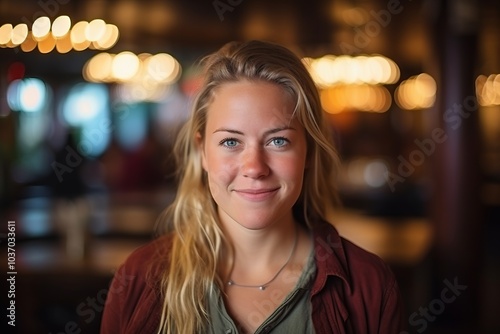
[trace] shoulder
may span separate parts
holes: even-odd
[[[315,230],[315,248],[317,269],[317,278],[313,289],[313,293],[321,292],[326,293],[332,289],[340,289],[353,301],[358,300],[384,306],[390,299],[399,299],[399,288],[395,277],[389,265],[378,256],[356,245],[350,241],[340,236],[337,231],[332,225],[326,223]]]
[[[342,241],[351,279],[354,280],[359,276],[364,277],[368,280],[378,279],[383,282],[388,282],[389,284],[393,284],[395,279],[389,265],[377,255],[366,250],[346,239],[342,238]]]
[[[158,292],[161,275],[165,271],[172,238],[168,235],[149,242],[133,251],[115,273],[107,297],[101,324],[101,333],[114,333],[118,332],[139,333],[145,328],[155,328],[158,322],[161,305]]]
[[[169,235],[165,235],[157,238],[137,248],[130,254],[122,265],[120,269],[130,273],[135,273],[142,276],[146,273],[158,274],[165,266],[172,242],[172,237]]]
[[[348,240],[340,236],[333,225],[325,223],[314,229],[316,260],[318,267],[325,268],[325,274],[331,276],[337,276],[343,279],[345,283],[351,287],[354,283],[360,283],[359,280],[364,280],[369,281],[373,284],[374,280],[390,284],[394,281],[394,277],[390,268],[380,257],[362,248]]]
[[[389,266],[378,256],[341,237],[332,225],[326,223],[318,228],[314,229],[316,262],[318,270],[312,293],[313,307],[316,311],[315,326],[325,332],[329,332],[334,329],[340,324],[345,324],[351,329],[347,332],[366,333],[397,333],[405,328],[404,309],[402,300],[396,279]]]
[[[120,266],[115,273],[111,286],[110,295],[112,296],[113,292],[118,292],[121,298],[125,297],[129,299],[136,299],[145,289],[154,290],[156,284],[159,280],[161,275],[166,269],[171,242],[171,236],[162,236],[143,245],[134,250]]]

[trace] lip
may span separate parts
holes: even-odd
[[[270,188],[248,189],[234,189],[233,191],[239,195],[240,196],[248,200],[255,201],[260,201],[268,199],[272,197],[276,194],[279,189],[279,187],[275,187],[277,188]]]

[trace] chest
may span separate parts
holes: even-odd
[[[228,314],[239,328],[239,333],[254,333],[271,315],[275,316],[282,315],[282,312],[277,312],[282,307],[289,307],[296,304],[296,300],[301,297],[296,288],[301,274],[300,268],[296,268],[285,272],[280,277],[264,290],[256,288],[250,288],[234,286],[230,286],[226,287],[224,297],[224,304]]]
[[[294,287],[280,286],[277,287],[269,287],[263,291],[256,289],[252,289],[231,287],[227,293],[225,300],[226,309],[234,321],[241,329],[241,333],[254,333],[261,324],[282,304],[286,297]]]

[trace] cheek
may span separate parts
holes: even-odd
[[[213,197],[216,197],[230,185],[236,174],[235,169],[235,165],[218,160],[212,159],[206,159],[206,171],[207,171],[210,189]]]
[[[295,165],[295,166],[284,169],[282,175],[290,181],[297,185],[301,185],[303,182],[304,172],[304,168],[299,168],[298,169],[299,165]]]
[[[284,161],[279,164],[279,168],[281,175],[286,178],[292,180],[299,180],[303,178],[303,177],[307,162],[306,161],[305,155],[300,154],[290,157]]]

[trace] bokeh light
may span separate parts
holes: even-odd
[[[72,127],[79,129],[79,134],[76,148],[80,154],[92,158],[98,156],[104,152],[110,143],[111,133],[109,126],[110,122],[109,95],[107,87],[103,84],[87,83],[79,83],[71,88],[62,105],[62,115],[65,122]]]
[[[113,60],[112,65],[111,71],[113,76],[119,81],[126,81],[131,79],[138,73],[140,65],[139,57],[131,52],[127,51],[123,51],[115,56]]]
[[[308,68],[313,79],[319,87],[323,87],[338,84],[361,84],[365,83],[372,84],[392,84],[398,81],[400,77],[400,72],[399,68],[395,62],[385,56],[377,55],[370,56],[364,55],[354,57],[346,55],[335,56],[331,55],[326,55],[317,59],[307,58],[302,59]]]
[[[7,24],[3,24],[0,28],[0,45],[7,45],[11,40],[13,27],[12,24],[6,23]]]
[[[117,26],[112,24],[107,24],[103,19],[95,19],[90,22],[84,21],[79,21],[71,28],[72,21],[70,17],[65,14],[56,18],[52,23],[49,17],[43,16],[36,19],[32,25],[30,30],[27,24],[21,23],[13,27],[11,23],[6,23],[0,26],[0,47],[5,48],[16,48],[18,45],[23,52],[31,52],[37,48],[42,53],[48,53],[54,50],[63,54],[72,51],[82,51],[89,48],[99,50],[106,50],[112,47],[117,43],[119,36],[119,30]]]
[[[96,19],[94,20],[93,20],[86,26],[85,31],[85,37],[88,41],[93,42],[98,41],[105,34],[106,30],[106,24],[104,20],[100,19]]]
[[[33,22],[32,29],[33,38],[38,41],[39,41],[45,38],[49,33],[51,28],[51,24],[50,20],[47,16],[43,16],[38,18]]]
[[[320,95],[322,106],[325,111],[332,114],[335,114],[347,111],[361,111],[381,113],[386,111],[390,108],[392,101],[390,93],[384,86],[363,84],[357,85],[346,85],[335,85],[321,90]]]
[[[63,15],[65,16],[60,16],[55,19],[52,25],[52,33],[55,38],[61,38],[68,34],[70,30],[71,26],[71,20],[69,16]]]
[[[71,30],[71,41],[73,45],[76,45],[81,44],[86,42],[86,29],[88,25],[88,21],[80,21],[75,24]]]
[[[87,122],[91,121],[101,113],[107,113],[107,108],[108,94],[107,89],[104,85],[98,84],[81,83],[72,87],[68,94],[68,95],[63,104],[63,115],[64,119],[69,125],[76,126],[81,126]]]
[[[26,39],[28,35],[28,27],[26,24],[22,23],[15,26],[12,31],[12,35],[11,40],[12,44],[17,46],[18,45],[22,44]]]
[[[109,49],[115,45],[119,37],[119,30],[117,26],[111,24],[107,24],[106,26],[105,33],[97,40],[93,43],[94,47],[99,50],[104,50]]]
[[[171,86],[179,80],[181,76],[182,70],[180,63],[171,55],[164,53],[154,54],[144,53],[136,55],[129,51],[125,51],[116,55],[107,53],[100,53],[91,58],[84,66],[82,74],[86,81],[98,83],[102,82],[119,84],[116,91],[117,97],[121,102],[132,103],[144,101],[158,102],[170,93]]]
[[[25,52],[30,52],[34,50],[37,46],[37,41],[35,40],[34,39],[31,32],[28,32],[27,38],[25,40],[21,45],[21,49]]]
[[[426,109],[432,107],[434,104],[436,97],[437,86],[435,81],[430,75],[423,73],[416,76],[413,76],[408,79],[403,81],[397,88],[395,92],[395,96],[396,102],[400,108],[407,110],[417,110]]]
[[[24,79],[18,79],[11,82],[7,90],[7,102],[12,111],[35,112],[39,112],[46,106],[47,96],[47,88],[42,80],[35,78],[28,78]]]
[[[475,83],[476,87],[476,94],[479,104],[483,106],[491,106],[500,105],[500,74],[492,74],[488,76],[484,75],[479,75],[476,79]]]
[[[40,40],[38,43],[38,48],[41,53],[48,53],[55,49],[56,43],[56,39],[51,35],[53,34],[47,34],[44,39]]]
[[[90,59],[84,66],[83,73],[84,78],[88,81],[93,82],[106,82],[110,81],[111,77],[111,69],[113,61],[113,57],[111,54],[103,52],[98,54]]]

